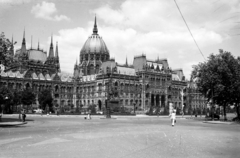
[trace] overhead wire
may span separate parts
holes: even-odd
[[[177,0],[174,0],[175,3],[180,13],[183,20],[187,27],[189,32],[193,39],[199,51],[204,59],[205,60],[206,60],[204,56],[197,43],[192,33],[191,32],[191,31],[182,13],[176,1]]]

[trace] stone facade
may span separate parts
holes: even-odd
[[[111,59],[107,47],[102,38],[98,34],[96,19],[95,20],[93,33],[86,41],[80,52],[80,62],[75,64],[73,75],[65,75],[61,73],[59,61],[61,60],[58,54],[58,47],[56,46],[55,54],[54,56],[53,41],[51,40],[49,55],[44,59],[46,53],[39,49],[26,49],[25,38],[24,36],[21,51],[16,52],[14,56],[19,60],[18,65],[13,66],[4,71],[1,72],[1,79],[0,84],[16,89],[30,88],[37,94],[44,89],[51,89],[54,100],[54,105],[58,104],[61,107],[67,107],[71,106],[87,108],[91,104],[97,105],[97,110],[102,110],[105,106],[105,102],[110,93],[112,98],[110,98],[118,101],[118,106],[130,110],[147,111],[153,107],[158,107],[164,109],[168,108],[170,101],[175,106],[180,108],[184,105],[187,105],[187,98],[186,94],[187,82],[181,69],[175,70],[170,69],[167,59],[163,59],[149,60],[146,55],[135,56],[133,60],[133,65],[128,65],[127,60],[125,64],[118,64],[115,60]],[[29,59],[29,54],[34,50],[38,55],[44,57],[38,61]]]

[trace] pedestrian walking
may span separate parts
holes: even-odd
[[[88,113],[88,119],[91,119],[91,110],[89,110]]]
[[[23,108],[22,113],[22,122],[25,122],[26,114],[25,115],[25,110]]]
[[[176,121],[176,111],[177,110],[173,109],[170,115],[169,115],[171,120],[172,126],[173,128]]]

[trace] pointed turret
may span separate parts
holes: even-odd
[[[76,58],[76,62],[74,66],[74,74],[73,75],[76,80],[79,78],[79,72],[77,59]]]
[[[51,35],[51,42],[49,52],[49,56],[47,57],[52,58],[54,57],[53,41],[53,39]]]
[[[20,52],[21,55],[26,54],[26,47],[25,34],[25,27],[24,30],[23,37],[21,49],[21,54]]]
[[[38,51],[40,49],[39,46],[39,39],[38,42]]]
[[[59,58],[58,53],[58,42],[56,42],[56,46],[55,55],[56,58]]]
[[[98,34],[98,30],[97,25],[96,16],[95,14],[95,19],[93,31],[93,34]]]
[[[128,66],[128,63],[127,58],[126,56],[126,61],[125,65]]]
[[[76,64],[75,62],[74,70],[76,70],[78,66],[78,63],[76,58]]]
[[[12,34],[12,39],[11,44],[12,42],[10,49],[10,53],[13,57],[14,55],[14,47],[13,36]]]
[[[55,55],[55,61],[54,59],[56,67],[58,72],[60,72],[60,65],[59,60],[58,47],[58,42],[56,42],[56,46]]]

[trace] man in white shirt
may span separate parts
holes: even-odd
[[[169,115],[171,119],[172,125],[173,128],[174,126],[174,124],[176,120],[176,111],[177,110],[173,109],[171,114]]]

